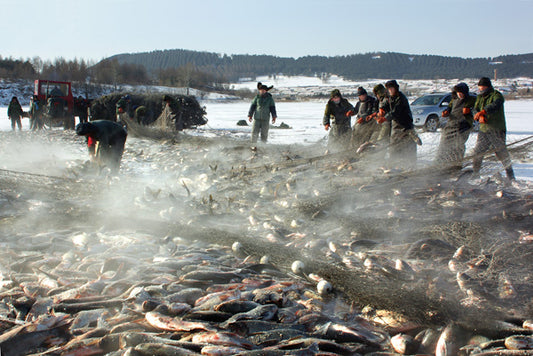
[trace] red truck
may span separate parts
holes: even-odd
[[[66,129],[73,129],[75,124],[74,113],[74,99],[71,88],[71,83],[69,82],[46,80],[36,79],[34,85],[34,93],[32,99],[30,110],[30,116],[33,128],[41,128],[45,125],[49,127],[62,125]]]

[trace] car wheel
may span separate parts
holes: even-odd
[[[424,127],[426,131],[433,132],[437,131],[439,123],[439,119],[438,116],[434,115],[430,115],[427,119],[425,124]]]

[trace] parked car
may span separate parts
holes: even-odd
[[[440,127],[444,126],[446,122],[446,119],[441,117],[442,112],[447,108],[451,100],[451,93],[437,93],[433,94],[428,94],[418,98],[411,103],[411,109],[413,116],[413,122],[415,126],[422,127],[427,131],[435,132]]]

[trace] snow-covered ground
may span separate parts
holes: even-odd
[[[326,78],[312,77],[289,77],[280,75],[273,77],[259,77],[230,85],[235,89],[248,89],[255,91],[258,80],[267,85],[274,85],[272,92],[275,97],[291,97],[297,100],[288,102],[279,100],[276,104],[278,115],[276,126],[282,123],[289,125],[292,129],[271,129],[269,136],[269,142],[277,144],[309,144],[319,142],[326,142],[327,133],[321,124],[326,100],[304,101],[297,101],[302,96],[327,94],[332,88],[339,88],[354,105],[357,98],[353,95],[359,85],[370,91],[374,85],[385,81],[376,79],[355,82],[346,80],[337,76],[330,76]],[[190,94],[196,96],[202,105],[206,105],[208,124],[196,131],[188,131],[195,135],[215,136],[228,135],[248,140],[250,136],[251,126],[236,126],[237,121],[246,119],[250,101],[228,100],[229,96],[215,93],[206,94],[191,89]],[[507,140],[509,144],[533,134],[533,99],[521,99],[519,100],[506,100],[505,107],[508,131]],[[399,80],[402,90],[411,95],[411,100],[417,95],[432,92],[447,92],[458,80]],[[424,145],[418,149],[418,155],[421,160],[428,161],[432,159],[438,147],[440,137],[438,133],[420,133]],[[532,78],[516,78],[494,81],[495,88],[504,92],[511,89],[524,91],[532,86]],[[124,87],[120,89],[131,92],[166,92],[185,93],[183,88],[153,87],[140,87]],[[533,165],[525,162],[515,162],[518,176],[533,180]],[[0,106],[0,130],[6,131],[11,129],[6,106]],[[472,134],[467,144],[467,150],[471,150],[475,144],[476,134]],[[464,79],[469,84],[475,91],[477,79]],[[23,130],[29,130],[29,119],[23,119]],[[7,91],[4,96],[11,93]],[[3,88],[8,91],[13,89]]]
[[[307,144],[319,142],[326,142],[327,133],[321,123],[325,105],[325,101],[308,101],[306,102],[281,102],[277,103],[278,120],[276,126],[282,123],[289,125],[292,129],[270,129],[269,142],[277,144]],[[208,101],[202,103],[206,108],[209,121],[207,125],[195,131],[189,131],[190,134],[209,136],[220,136],[227,135],[248,140],[250,136],[251,126],[236,126],[237,121],[246,119],[250,103],[242,101],[225,103]],[[505,104],[505,109],[508,131],[507,142],[511,143],[529,136],[533,134],[533,100],[508,100]],[[439,143],[440,131],[435,133],[423,132],[419,133],[424,144],[418,150],[419,160],[430,161],[436,152]],[[519,178],[533,180],[533,162],[514,162],[516,173]],[[11,129],[6,107],[0,107],[0,130],[6,131]],[[467,143],[467,154],[472,150],[476,140],[476,134],[473,133]],[[23,119],[23,130],[29,130],[29,119]]]
[[[230,88],[237,89],[247,89],[255,91],[257,86],[257,82],[261,82],[266,85],[275,87],[271,92],[275,97],[290,98],[288,99],[298,100],[298,98],[323,95],[327,95],[333,88],[337,88],[345,95],[355,96],[358,87],[361,86],[370,92],[375,85],[385,83],[385,79],[371,79],[355,81],[346,80],[341,77],[334,75],[325,78],[296,76],[291,77],[280,75],[278,76],[270,76],[258,77],[254,80],[244,80],[230,85]],[[465,79],[445,79],[423,80],[397,80],[403,93],[408,95],[410,100],[414,100],[418,96],[426,93],[437,92],[449,92],[454,85],[460,82],[466,82],[472,91],[477,90],[477,83],[480,78],[469,78]],[[533,88],[533,80],[530,78],[514,78],[510,79],[500,79],[493,82],[494,87],[503,93],[520,92],[524,92]]]

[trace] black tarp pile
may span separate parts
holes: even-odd
[[[129,95],[131,102],[126,111],[129,117],[141,125],[148,126],[154,124],[165,111],[165,106],[163,100],[163,94],[133,94]],[[179,104],[179,114],[184,121],[185,128],[190,128],[207,124],[206,114],[205,110],[194,97],[183,95],[169,95]],[[94,100],[90,108],[92,120],[107,120],[116,121],[116,104],[126,94],[120,93],[116,93],[103,96]],[[136,110],[140,107],[144,107],[144,113],[137,115]]]

